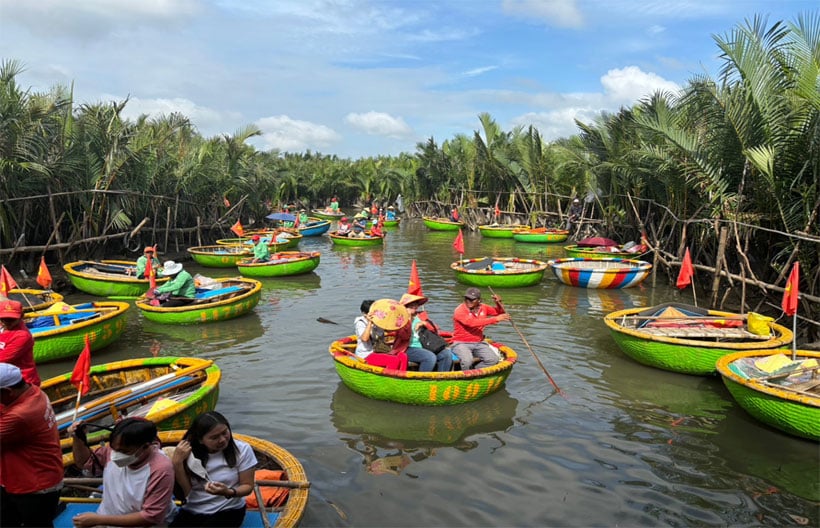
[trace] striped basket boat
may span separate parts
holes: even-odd
[[[653,265],[645,261],[613,258],[604,259],[568,258],[547,261],[554,274],[561,282],[570,286],[601,289],[616,289],[633,287],[641,283],[651,272]]]

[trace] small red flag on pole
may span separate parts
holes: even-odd
[[[16,282],[11,275],[7,270],[4,265],[0,265],[0,295],[7,296],[10,290],[20,288]]]
[[[678,289],[683,289],[690,285],[692,281],[691,280],[693,276],[693,269],[689,249],[686,248],[685,252],[677,280],[676,285]]]
[[[412,261],[410,278],[408,286],[407,293],[412,295],[423,296],[423,295],[417,268],[416,260],[415,259]]]
[[[463,255],[465,250],[464,249],[463,234],[460,228],[458,234],[453,243],[453,247],[459,254]]]
[[[239,237],[244,237],[244,229],[242,225],[241,224],[240,220],[237,220],[235,224],[229,229]]]
[[[797,315],[799,288],[799,261],[795,261],[786,284],[782,301],[781,306],[785,314],[793,317],[793,330],[794,338],[792,344],[792,360],[796,360]]]
[[[147,259],[145,269],[145,275],[149,282],[149,287],[152,292],[156,287],[156,271],[153,267],[153,255]],[[153,254],[156,255],[156,247],[155,245]]]
[[[37,275],[36,282],[44,288],[49,290],[53,281],[49,270],[47,266],[45,261],[44,256],[41,256],[41,260]]]
[[[73,421],[76,421],[78,414],[81,398],[81,396],[87,394],[90,390],[90,344],[88,334],[84,335],[85,346],[82,352],[78,358],[71,376],[70,381],[78,390],[74,410]]]

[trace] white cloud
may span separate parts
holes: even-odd
[[[328,147],[340,141],[342,136],[327,126],[306,121],[296,120],[284,115],[260,118],[255,124],[262,130],[262,140],[266,149],[277,149],[290,152],[303,151],[307,149],[318,150]]]
[[[499,68],[496,66],[487,66],[485,67],[481,67],[472,69],[464,72],[463,75],[466,76],[471,77],[480,75]]]
[[[624,68],[609,70],[601,79],[606,97],[614,103],[632,105],[644,96],[659,90],[674,92],[680,91],[680,86],[653,73],[643,72],[638,66],[629,66]]]
[[[221,112],[217,110],[199,105],[187,99],[182,98],[164,99],[143,99],[131,97],[123,110],[123,117],[134,119],[141,115],[146,114],[152,117],[158,117],[175,113],[179,113],[187,117],[203,135],[209,136],[231,128],[228,124],[241,121],[241,115],[237,113]],[[102,100],[125,100],[121,97],[106,96]]]
[[[505,13],[522,18],[536,18],[551,26],[571,28],[580,28],[584,22],[582,14],[577,5],[576,0],[503,0],[502,9]]]
[[[365,113],[350,113],[345,117],[345,121],[355,127],[362,130],[368,134],[385,136],[395,138],[404,138],[412,136],[413,132],[411,127],[400,117],[394,117],[386,113],[372,111]]]

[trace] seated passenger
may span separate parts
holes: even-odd
[[[342,236],[349,236],[352,231],[352,227],[347,217],[342,217],[339,222],[337,230],[335,235]]]

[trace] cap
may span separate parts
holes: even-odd
[[[579,199],[577,198],[576,197],[573,201],[573,203],[579,203]]]
[[[144,253],[153,252],[151,253],[155,252],[155,250],[153,246],[146,246],[144,249]]]
[[[22,379],[22,374],[20,369],[16,366],[9,363],[0,363],[0,388],[9,388],[19,383]]]
[[[417,303],[421,305],[427,302],[429,298],[422,296],[406,293],[402,295],[399,301],[400,304],[406,306],[409,304]]]
[[[23,310],[22,305],[20,302],[12,300],[4,300],[0,305],[0,318],[13,318],[18,319],[22,317]]]
[[[261,240],[260,236],[258,235],[253,235],[251,239],[251,240],[255,242]]]
[[[348,218],[347,217],[343,217],[339,220],[344,221],[348,221]]]
[[[470,287],[465,291],[464,298],[472,300],[479,299],[481,298],[481,293],[479,289],[475,287]]]

